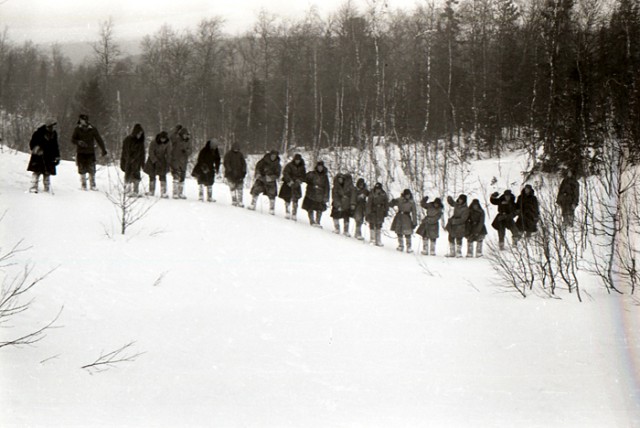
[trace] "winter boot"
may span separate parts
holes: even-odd
[[[257,200],[257,196],[253,194],[252,199],[250,206],[249,205],[248,209],[254,211],[256,208]]]
[[[139,191],[139,186],[140,182],[137,180],[136,179],[133,183],[133,196],[136,197],[140,197],[141,195]]]
[[[456,257],[461,258],[462,256],[462,252],[461,247],[462,249],[462,244],[458,243],[457,242],[455,246],[456,250]]]
[[[381,229],[377,228],[375,231],[375,245],[379,247],[383,247],[385,245],[383,245],[381,237],[382,233]]]
[[[354,234],[356,239],[362,241],[364,240],[364,237],[362,235],[362,224],[360,223],[356,223],[355,230]]]
[[[154,196],[155,192],[156,184],[156,180],[154,179],[150,179],[149,182],[149,189],[147,193],[147,196]]]
[[[308,215],[309,221],[311,226],[314,226],[315,222],[314,213],[313,211],[308,211]]]
[[[275,215],[275,199],[269,199],[269,214],[271,215]]]
[[[333,219],[334,229],[333,233],[338,234],[340,234],[340,228],[339,219]]]
[[[470,241],[468,241],[466,256],[468,258],[473,258],[474,256],[474,242]]]
[[[290,203],[286,202],[285,203],[285,219],[289,219],[291,218]]]
[[[50,175],[46,174],[44,174],[43,177],[43,184],[44,192],[49,193],[50,191]]]
[[[436,240],[430,240],[430,254],[431,256],[435,256],[436,254]]]
[[[483,241],[477,241],[476,244],[476,257],[478,258],[483,256],[483,251],[482,253],[483,245]]]
[[[168,199],[167,184],[167,182],[166,181],[162,181],[160,182],[161,186],[161,198],[166,199]],[[154,181],[154,185],[155,187],[155,183]]]
[[[81,186],[81,190],[87,190],[87,179],[86,174],[81,174],[80,177]]]
[[[179,198],[182,199],[187,199],[185,194],[184,191],[185,182],[180,182],[179,185]]]
[[[213,186],[206,186],[206,192],[207,202],[215,202],[217,201],[213,198],[212,187]]]
[[[38,193],[39,175],[40,174],[34,173],[32,175],[31,186],[29,190],[29,192],[34,193]]]
[[[370,228],[370,235],[369,244],[373,246],[374,245],[376,244],[376,233],[374,228]]]
[[[429,241],[425,239],[423,239],[423,249],[421,252],[422,255],[429,255]]]
[[[198,200],[200,201],[204,201],[204,185],[199,184],[198,186],[199,190],[198,195]]]
[[[412,239],[411,235],[405,235],[406,245],[406,252],[409,253],[413,253],[412,244]]]
[[[90,172],[89,177],[90,190],[95,191],[97,191],[98,190],[96,184],[95,178],[95,174],[91,174]]]
[[[293,221],[297,221],[297,214],[298,206],[297,202],[293,202],[292,207],[291,218]]]
[[[504,249],[505,251],[505,245],[504,241],[499,241],[499,250],[503,251]]]
[[[350,222],[348,218],[343,220],[343,234],[345,237],[349,237],[351,236],[349,232],[349,226]]]
[[[179,183],[177,180],[173,180],[173,199],[179,199]]]
[[[315,211],[316,215],[316,221],[315,219],[316,227],[321,228],[322,228],[321,221],[321,220],[323,213],[320,211]]]
[[[398,242],[398,246],[396,249],[401,252],[404,251],[404,237],[401,235],[400,234],[397,238]]]
[[[445,257],[452,258],[456,257],[456,246],[455,242],[449,242],[449,247],[450,245],[449,253]]]
[[[241,208],[245,207],[244,206],[243,199],[243,189],[241,188],[235,190],[236,196],[237,206]]]

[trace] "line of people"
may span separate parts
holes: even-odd
[[[390,199],[379,182],[370,191],[364,179],[360,177],[354,185],[352,176],[347,173],[336,173],[331,186],[328,171],[323,161],[318,161],[312,171],[307,171],[305,162],[301,154],[297,154],[282,168],[278,150],[272,150],[264,155],[256,164],[249,209],[255,210],[259,196],[263,194],[269,198],[269,214],[275,214],[276,197],[284,200],[287,219],[297,220],[299,200],[303,198],[302,209],[307,211],[310,226],[321,227],[321,217],[329,207],[335,233],[350,236],[350,219],[354,218],[356,239],[363,240],[362,225],[369,223],[371,245],[382,246],[381,233],[383,223],[391,208],[397,209],[390,228],[397,235],[399,251],[413,252],[412,237],[414,232],[423,239],[422,255],[435,255],[441,220],[444,214],[444,205],[440,197],[430,201],[426,196],[418,203],[424,210],[422,221],[418,224],[417,208],[411,190],[405,189],[399,197]],[[184,187],[189,159],[192,151],[189,131],[179,124],[171,132],[161,131],[151,142],[146,157],[144,129],[136,123],[123,142],[120,163],[128,190],[133,195],[141,196],[139,187],[142,171],[149,176],[148,196],[155,196],[156,182],[160,181],[160,198],[168,198],[167,175],[170,171],[173,179],[173,199],[186,199]],[[243,198],[244,181],[247,174],[247,162],[237,143],[233,144],[222,160],[215,141],[209,140],[199,152],[191,174],[197,180],[199,188],[199,200],[214,202],[212,187],[222,164],[226,181],[229,187],[233,206],[244,207]],[[540,214],[538,201],[531,185],[526,184],[517,199],[510,190],[490,195],[490,203],[496,206],[498,212],[491,225],[497,230],[500,250],[505,248],[506,231],[510,231],[515,242],[536,232]],[[462,255],[463,239],[467,240],[467,257],[482,257],[483,241],[487,234],[484,209],[476,198],[467,206],[467,195],[461,193],[455,201],[451,196],[445,198],[454,210],[445,227],[450,245],[447,256],[458,257]],[[49,191],[50,175],[55,175],[60,158],[55,120],[50,119],[34,132],[30,144],[32,155],[27,169],[33,172],[31,192],[38,192],[39,177],[43,176],[44,191]],[[76,160],[82,190],[95,189],[96,145],[101,149],[103,156],[107,156],[107,150],[98,130],[90,123],[87,115],[80,115],[70,142],[77,148]],[[579,184],[570,171],[560,185],[556,202],[561,207],[565,226],[572,226],[579,197]],[[279,190],[276,184],[282,175],[282,183]],[[306,184],[306,193],[302,192],[302,183]]]

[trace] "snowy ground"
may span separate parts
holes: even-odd
[[[7,213],[0,225],[0,241],[3,251],[22,239],[29,250],[18,254],[5,273],[14,276],[27,261],[34,265],[34,276],[58,268],[33,290],[31,309],[0,331],[0,341],[47,324],[64,307],[55,328],[37,345],[21,348],[0,348],[0,426],[131,426],[300,427],[529,426],[622,427],[640,426],[638,309],[621,298],[608,296],[594,284],[582,285],[592,297],[582,304],[568,294],[560,301],[532,297],[527,299],[496,291],[493,273],[486,259],[450,259],[396,253],[393,237],[386,237],[383,250],[331,233],[328,215],[322,230],[285,220],[280,200],[274,217],[267,214],[266,200],[255,212],[231,207],[226,185],[215,184],[216,204],[197,203],[195,182],[187,182],[188,201],[160,200],[127,237],[105,235],[116,228],[113,208],[102,192],[80,192],[74,164],[64,161],[53,181],[55,195],[28,193],[27,155],[0,152],[0,210]],[[144,353],[134,360],[94,374],[80,367],[134,340],[130,353]],[[483,161],[473,166],[485,177],[497,175],[496,161]],[[501,161],[502,176],[517,177],[518,164]],[[98,187],[106,190],[110,173],[104,167],[98,174]],[[438,253],[445,254],[446,234],[439,240]]]

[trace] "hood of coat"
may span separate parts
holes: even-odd
[[[144,141],[145,137],[144,131],[141,125],[142,124],[136,123],[133,127],[133,128],[130,135],[136,140],[139,141]]]
[[[365,180],[363,178],[359,178],[356,183],[356,187],[360,190],[366,190],[367,188]]]
[[[315,166],[314,171],[319,174],[323,174],[325,175],[327,174],[327,170],[323,161],[318,161]]]
[[[280,159],[279,154],[276,150],[272,150],[264,155],[263,158],[264,160],[272,163],[276,163],[280,162]],[[272,156],[274,156],[274,159],[272,159]]]
[[[169,142],[169,136],[167,132],[165,131],[163,131],[156,135],[155,140],[157,144],[168,144]]]
[[[527,197],[535,196],[535,191],[531,185],[530,184],[526,184],[523,189],[521,193],[522,196]]]
[[[469,206],[470,209],[478,211],[482,211],[482,208],[479,199],[473,199],[470,205]]]
[[[305,162],[301,154],[297,153],[298,154],[295,154],[292,160],[293,164],[297,166],[305,166]]]

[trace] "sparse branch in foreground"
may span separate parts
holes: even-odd
[[[128,362],[134,362],[137,358],[146,352],[131,353],[131,348],[135,345],[136,341],[132,341],[113,351],[107,353],[103,353],[92,363],[82,366],[81,369],[86,369],[90,374],[97,373],[116,367],[117,364]]]
[[[46,331],[54,327],[55,322],[58,320],[65,306],[63,306],[53,320],[48,323],[48,324],[37,330],[26,334],[14,339],[7,341],[0,342],[0,348],[8,346],[14,346],[18,347],[20,346],[31,345],[38,342],[46,337]]]

